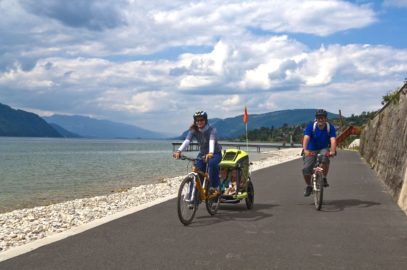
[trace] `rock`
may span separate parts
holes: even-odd
[[[384,106],[374,118],[362,129],[360,144],[360,153],[364,158],[373,168],[389,189],[395,201],[399,201],[399,205],[407,214],[407,199],[402,203],[399,198],[407,198],[407,188],[404,186],[407,185],[405,174],[407,170],[407,102],[407,81],[399,91],[399,98],[394,102],[390,102]]]

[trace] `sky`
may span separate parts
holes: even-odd
[[[177,134],[187,129],[191,123],[193,112],[203,110],[207,112],[210,118],[225,118],[242,115],[246,105],[249,115],[288,109],[323,108],[336,114],[339,110],[346,116],[379,109],[384,95],[401,87],[407,77],[407,0],[356,1],[324,0],[256,0],[248,1],[226,0],[191,1],[183,0],[69,0],[0,0],[0,103],[45,116],[56,114],[89,116],[134,125],[154,131]]]

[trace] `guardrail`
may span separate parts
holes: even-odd
[[[245,149],[249,148],[250,149],[255,149],[258,153],[261,152],[261,149],[268,148],[274,148],[278,149],[285,148],[300,148],[303,146],[300,144],[278,143],[251,143],[247,144],[243,142],[219,142],[220,145],[225,148],[230,148]],[[190,143],[188,147],[185,151],[199,151],[199,144],[197,143]],[[182,143],[183,142],[172,142],[173,151],[176,151]]]

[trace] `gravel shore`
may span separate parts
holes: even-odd
[[[86,224],[96,220],[104,218],[134,207],[145,205],[151,206],[156,201],[161,202],[160,198],[175,198],[178,191],[178,188],[183,176],[173,178],[165,179],[159,184],[155,184],[143,185],[107,195],[90,198],[78,199],[57,204],[26,209],[17,210],[7,213],[0,214],[0,253],[12,248],[54,235]],[[257,170],[277,164],[299,158],[300,150],[297,148],[270,151],[268,157],[262,160],[255,161],[251,167],[251,171]]]

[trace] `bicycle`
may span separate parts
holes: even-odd
[[[214,198],[210,198],[209,190],[210,188],[210,181],[208,171],[208,166],[206,166],[206,170],[205,172],[198,169],[196,163],[198,159],[185,156],[181,154],[180,159],[183,160],[187,160],[193,163],[191,172],[187,174],[181,183],[179,188],[177,200],[177,210],[179,219],[182,224],[186,226],[190,224],[194,218],[197,210],[201,202],[205,201],[206,208],[208,212],[211,216],[215,215],[219,208],[220,200],[220,195]],[[201,176],[203,180],[201,183]]]
[[[323,174],[322,161],[323,155],[319,154],[318,153],[316,160],[315,165],[313,169],[313,173],[311,179],[313,190],[314,203],[315,207],[318,211],[321,210],[323,201],[323,196],[324,182],[323,178],[324,178]]]

